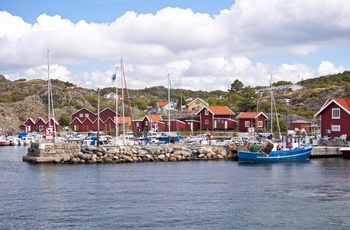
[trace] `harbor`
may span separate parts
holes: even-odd
[[[37,142],[30,145],[27,149],[27,154],[23,157],[23,161],[34,163],[66,163],[70,164],[83,163],[121,163],[144,162],[171,162],[184,161],[207,160],[222,160],[237,161],[237,152],[242,146],[234,144],[193,145],[189,146],[177,143],[160,145],[155,145],[107,146],[98,147],[94,146],[83,146],[77,143],[57,143],[49,142],[43,143]],[[341,157],[344,155],[339,150],[342,146],[335,146],[323,145],[314,147],[309,158]]]
[[[42,164],[23,162],[22,158],[27,150],[27,146],[6,146],[0,148],[1,196],[0,229],[174,229],[256,229],[257,225],[266,227],[262,229],[284,228],[301,229],[349,229],[350,223],[347,214],[350,206],[349,191],[349,175],[350,161],[338,157],[316,158],[306,162],[271,164],[242,164],[229,160],[196,160],[177,162],[149,162],[145,163],[95,164],[69,164],[54,163]],[[289,212],[293,212],[293,218],[285,214]],[[253,212],[256,219],[250,218]]]

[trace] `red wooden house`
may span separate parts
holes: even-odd
[[[50,118],[50,123],[49,120],[47,123],[46,121],[46,126],[44,127],[48,127],[49,125],[53,126],[53,130],[54,130],[58,131],[59,129],[59,123],[52,118]],[[38,118],[37,120],[39,121]]]
[[[88,118],[92,121],[95,121],[97,118],[97,114],[94,113],[88,110],[88,109],[83,108],[79,110],[71,115],[71,120],[72,122],[75,118],[79,118],[80,121],[84,121],[87,117]]]
[[[39,117],[34,121],[32,118],[29,118],[21,125],[18,127],[24,132],[45,132],[45,128],[49,125],[49,122],[46,122],[43,118]],[[55,124],[54,130],[58,131],[59,127],[59,126],[58,122],[51,118],[50,120],[51,122],[51,126],[54,126]]]
[[[263,131],[265,128],[265,120],[268,118],[264,113],[260,112],[261,113],[253,112],[242,112],[235,118],[237,119],[239,124],[238,131],[241,132],[248,132],[249,127],[250,128],[254,128],[254,130],[258,129],[258,131]]]
[[[101,111],[100,112],[99,116],[101,120],[105,122],[106,121],[109,119],[110,119],[114,122],[115,121],[116,113],[116,112],[109,108],[107,108]],[[115,127],[115,123],[114,124],[114,129]]]
[[[219,129],[228,130],[232,130],[236,128],[235,126],[236,124],[232,117],[235,113],[226,106],[206,106],[204,107],[198,111],[196,115],[200,115],[200,129],[203,130],[214,130]]]
[[[152,130],[157,130],[159,131],[164,130],[164,125],[163,118],[159,115],[146,115],[142,118],[144,119],[136,120],[134,120],[132,121],[134,126],[135,131],[139,131],[137,132],[143,131],[141,132]]]
[[[194,131],[196,131],[200,129],[200,121],[194,120],[185,120],[186,125],[185,130]]]
[[[23,124],[18,127],[24,132],[30,132],[35,131],[35,122],[32,118],[28,118]]]
[[[311,131],[311,123],[309,121],[301,120],[294,120],[296,121],[291,121],[289,124],[289,129],[292,130],[297,130],[295,129],[302,131],[300,130],[305,130],[306,133],[310,133]]]
[[[178,120],[170,120],[170,131],[177,131],[186,130],[186,123],[182,121]],[[164,122],[164,128],[163,130],[165,131],[169,131],[169,121],[167,120],[165,121]]]
[[[315,117],[320,116],[321,120],[320,128],[322,137],[326,136],[331,138],[343,136],[347,140],[350,135],[350,98],[334,98],[332,99],[328,99],[317,113],[314,115]]]
[[[35,128],[34,130],[38,132],[43,132],[45,131],[45,127],[48,125],[46,121],[43,118],[39,117],[35,120]]]

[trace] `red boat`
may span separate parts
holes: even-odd
[[[349,159],[350,159],[350,147],[342,147],[344,148],[340,148],[339,151],[341,151],[343,153],[343,157]]]
[[[11,145],[11,141],[9,140],[0,140],[0,146],[10,146]]]

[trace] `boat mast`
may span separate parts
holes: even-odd
[[[271,74],[270,87],[270,92],[271,98],[270,107],[271,105],[270,112],[271,112],[270,117],[271,128],[270,131],[273,136],[273,98],[272,83],[272,76]]]
[[[48,74],[48,123],[50,128],[51,126],[51,117],[54,123],[53,126],[53,132],[54,137],[53,141],[55,142],[56,138],[56,128],[55,121],[54,108],[53,97],[52,86],[50,76],[50,62],[49,49],[47,49],[47,56]],[[52,118],[51,115],[51,110],[52,112]]]
[[[51,93],[50,84],[50,66],[49,53],[49,49],[47,49],[47,58],[48,74],[47,72],[48,78],[48,118],[49,126],[51,126],[51,119],[50,121],[51,115],[51,102],[50,91]]]
[[[118,116],[118,81],[116,80],[117,78],[117,66],[116,68],[116,72],[113,76],[112,79],[114,83],[115,80],[116,84],[116,90],[115,94],[116,96],[115,101],[116,99],[116,117],[115,121],[116,127],[115,125],[116,135],[116,144],[117,146],[119,142],[118,138],[119,134],[118,125],[119,121]]]
[[[124,84],[123,77],[123,58],[121,58],[121,84],[122,96],[121,100],[122,108],[122,118],[123,134],[123,143],[125,144],[126,141],[125,136],[125,113],[124,96],[124,89],[123,84],[124,86],[123,82]]]
[[[124,80],[124,87],[121,88],[124,88],[125,86],[126,95],[128,106],[128,111],[131,124],[132,132],[133,136],[134,134],[134,125],[132,121],[132,115],[130,99],[128,92],[128,90],[126,82],[126,78],[123,66],[122,68],[122,77]],[[125,126],[124,127],[124,141],[125,139]],[[125,124],[125,122],[123,123]]]
[[[100,128],[100,88],[97,89],[98,95],[98,114],[97,112],[98,116],[98,120],[97,118],[98,121],[97,126],[98,124],[97,137],[97,147],[99,147],[99,138],[100,134],[99,136]]]
[[[171,109],[170,100],[170,76],[168,72],[168,106],[169,104],[168,113],[168,134],[170,140],[170,107]]]

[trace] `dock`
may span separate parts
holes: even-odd
[[[315,146],[312,151],[310,157],[311,158],[315,158],[332,157],[343,157],[343,155],[341,151],[338,150],[342,147],[336,146]]]

